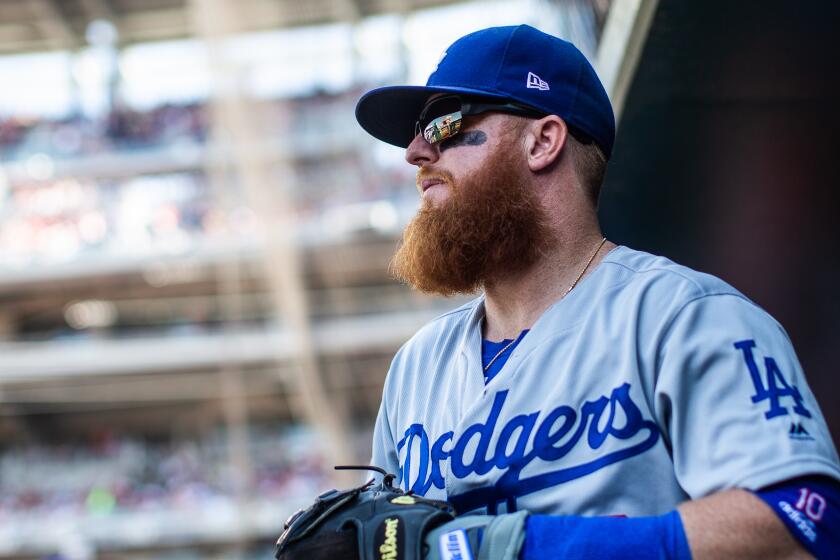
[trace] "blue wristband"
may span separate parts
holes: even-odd
[[[812,476],[798,478],[759,490],[755,494],[769,505],[801,545],[819,560],[837,558],[840,550],[840,483],[827,477]]]
[[[549,558],[585,558],[589,560],[613,560],[635,558],[690,560],[691,555],[679,512],[675,510],[662,516],[631,518],[532,515],[527,520],[525,542],[520,558],[524,560],[533,560]]]

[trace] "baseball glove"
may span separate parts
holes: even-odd
[[[275,557],[279,560],[315,560],[328,559],[369,560],[421,560],[428,552],[424,539],[427,534],[455,518],[454,509],[446,502],[427,499],[402,490],[392,485],[395,476],[377,467],[335,467],[339,469],[365,469],[380,472],[384,478],[379,485],[372,480],[358,487],[345,491],[331,490],[319,496],[308,509],[298,511],[287,520],[283,533],[277,541]]]

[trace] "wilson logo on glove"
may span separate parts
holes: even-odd
[[[296,513],[286,522],[283,533],[278,540],[275,555],[278,560],[420,560],[429,547],[424,541],[426,535],[454,519],[456,513],[450,504],[413,495],[393,486],[395,476],[378,467],[362,466],[337,467],[337,469],[359,469],[375,471],[383,477],[379,485],[372,480],[358,487],[347,490],[331,490],[320,495],[310,507]]]
[[[402,534],[402,529],[398,518],[387,518],[376,533],[376,543],[382,542],[377,548],[380,554],[380,560],[396,560],[404,557],[402,546],[403,541]]]

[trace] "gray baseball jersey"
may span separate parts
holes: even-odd
[[[520,509],[549,514],[610,515],[654,515],[668,512],[684,500],[735,487],[754,489],[804,474],[823,474],[840,479],[838,457],[825,423],[786,333],[773,318],[724,281],[646,253],[618,246],[568,295],[553,305],[535,323],[498,374],[485,385],[481,360],[482,296],[424,326],[396,355],[386,380],[374,434],[372,463],[398,474],[401,487],[429,497],[451,500],[461,514],[474,511],[501,513]]]

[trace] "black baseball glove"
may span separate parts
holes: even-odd
[[[337,467],[375,470],[383,475],[382,483],[376,484],[372,480],[359,487],[344,491],[332,490],[320,495],[313,505],[292,515],[286,523],[284,531],[277,543],[275,557],[279,560],[310,560],[333,559],[364,560],[420,560],[426,556],[424,537],[433,530],[454,519],[454,509],[446,502],[427,499],[402,490],[392,485],[395,476],[377,467]]]

